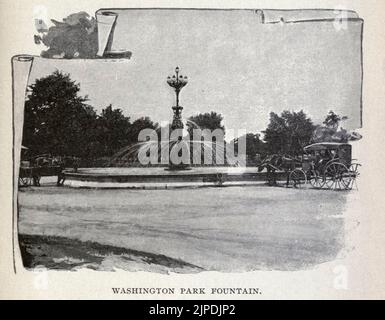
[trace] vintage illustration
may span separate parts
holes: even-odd
[[[365,123],[362,114],[363,61],[362,56],[363,21],[355,11],[335,9],[278,10],[260,9],[100,9],[94,15],[85,9],[65,17],[36,18],[34,43],[41,48],[41,56],[22,54],[13,57],[14,165],[15,255],[20,255],[27,271],[42,267],[49,269],[74,271],[84,268],[101,271],[123,270],[168,273],[194,273],[206,271],[243,272],[258,270],[305,270],[345,255],[345,209],[348,199],[359,192],[360,161],[355,156],[355,148],[363,140],[359,130]]]

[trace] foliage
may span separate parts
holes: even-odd
[[[50,153],[62,155],[67,155],[84,156],[86,152],[86,145],[92,132],[92,128],[96,119],[96,114],[91,106],[86,104],[87,98],[79,96],[80,86],[69,78],[69,74],[64,74],[56,70],[54,73],[41,79],[37,79],[35,83],[28,87],[28,94],[25,106],[25,112],[23,144],[29,148],[33,154]]]
[[[260,135],[258,134],[251,133],[247,133],[245,137],[246,137],[246,155],[251,158],[255,157],[258,154],[263,155],[261,156],[265,155],[266,151],[266,147],[263,141],[260,139]]]
[[[340,116],[332,111],[329,111],[323,123],[327,128],[329,128],[337,130],[337,129],[339,126],[340,122],[345,120],[348,119],[346,116]]]
[[[193,137],[193,129],[208,129],[212,131],[219,129],[223,130],[223,133],[225,133],[225,128],[223,124],[222,125],[223,117],[221,114],[211,111],[213,112],[207,113],[202,113],[192,116],[188,118],[187,127],[187,129],[190,135],[190,137]]]
[[[324,126],[318,126],[315,130],[311,141],[315,143],[320,142],[333,142],[346,143],[349,141],[359,140],[363,137],[361,135],[355,132],[349,132],[345,129],[340,126],[340,123],[348,118],[345,116],[341,116],[337,114],[330,110],[323,122]]]
[[[273,112],[270,113],[270,122],[267,128],[264,132],[264,138],[268,152],[271,154],[280,154],[295,155],[302,154],[304,145],[305,147],[310,141],[315,127],[313,124],[311,119],[302,111],[296,112],[284,111],[279,115]]]
[[[101,115],[97,117],[93,135],[91,142],[93,143],[90,151],[93,156],[109,156],[111,155],[121,148],[125,146],[129,143],[129,136],[131,125],[129,117],[125,117],[121,109],[113,109],[111,104],[101,111]]]
[[[70,79],[70,75],[55,70],[51,75],[38,79],[28,87],[25,109],[23,140],[23,145],[28,147],[30,155],[47,154],[59,156],[73,156],[85,159],[96,159],[104,157],[110,157],[122,148],[131,146],[137,143],[139,132],[143,129],[155,129],[160,136],[160,127],[148,117],[143,117],[131,122],[130,117],[125,116],[122,109],[114,108],[111,104],[103,109],[99,115],[94,110],[87,102],[88,98],[80,95],[80,85]],[[259,134],[249,133],[234,140],[236,149],[240,139],[246,139],[246,154],[249,162],[258,161],[257,156],[264,157],[269,154],[302,155],[303,147],[313,142],[324,142],[328,141],[343,142],[361,139],[360,135],[356,133],[350,133],[342,128],[338,129],[341,122],[347,118],[330,111],[323,122],[324,126],[315,126],[310,118],[302,111],[297,112],[283,111],[280,115],[270,112],[270,119],[262,140]],[[223,116],[215,112],[193,115],[188,119],[187,128],[192,138],[192,129],[196,128],[213,130],[218,129],[225,130],[223,123]]]
[[[251,133],[247,133],[247,134],[235,139],[234,142],[235,150],[238,150],[238,145],[240,141],[245,140],[246,144],[246,150],[247,162],[250,163],[256,163],[266,156],[267,152],[265,143],[261,140],[260,135],[260,134]]]
[[[207,113],[201,113],[194,116],[189,117],[188,120],[202,129],[207,129],[211,130],[220,129],[224,130],[225,129],[222,123],[223,119],[222,115],[212,111],[213,112]],[[187,125],[191,126],[191,123]]]
[[[79,96],[80,85],[71,80],[68,74],[56,71],[52,74],[37,80],[28,89],[27,99],[25,105],[25,113],[23,137],[23,145],[28,147],[30,155],[44,154],[77,156],[83,158],[94,158],[110,156],[123,147],[137,143],[138,135],[141,130],[147,128],[154,129],[158,126],[147,117],[140,118],[131,123],[130,118],[125,116],[122,110],[111,105],[103,109],[98,116],[91,105],[86,104],[87,97]]]
[[[130,128],[129,134],[130,138],[130,143],[137,143],[138,141],[138,136],[141,130],[146,129],[151,129],[155,130],[158,128],[158,124],[153,122],[149,117],[143,117],[139,118],[133,122]]]

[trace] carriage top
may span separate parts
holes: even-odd
[[[306,152],[310,151],[332,150],[341,149],[351,149],[351,145],[347,143],[326,142],[325,142],[321,142],[323,143],[315,143],[304,147],[304,151]]]
[[[338,161],[348,167],[351,165],[352,157],[352,146],[347,143],[325,142],[315,143],[304,147],[304,151],[309,155],[315,156],[317,158],[322,158],[324,164],[325,164],[331,161]]]

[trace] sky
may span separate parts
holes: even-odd
[[[166,82],[167,75],[173,75],[175,67],[179,66],[182,74],[189,77],[189,83],[181,91],[180,104],[184,107],[183,114],[186,118],[197,113],[215,111],[223,115],[226,128],[235,130],[244,129],[248,132],[260,132],[267,127],[270,111],[279,113],[285,110],[298,111],[302,109],[319,125],[330,109],[349,118],[343,125],[347,129],[360,128],[361,62],[360,58],[361,46],[360,24],[356,22],[350,22],[340,28],[332,22],[318,22],[290,24],[261,24],[253,10],[218,11],[206,10],[122,10],[119,14],[114,35],[113,49],[124,49],[132,51],[132,59],[123,61],[93,60],[89,61],[81,60],[35,59],[30,77],[30,83],[41,77],[49,74],[57,69],[70,74],[72,79],[80,83],[82,95],[88,95],[90,104],[98,111],[110,104],[123,109],[125,114],[133,119],[143,116],[149,116],[156,122],[170,121],[172,117],[171,107],[175,104],[175,95]]]

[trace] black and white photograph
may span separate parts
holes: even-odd
[[[351,240],[361,234],[362,213],[356,213],[367,189],[365,174],[371,165],[362,158],[381,148],[367,133],[373,124],[370,104],[365,101],[365,58],[366,24],[370,18],[345,1],[342,6],[297,7],[265,7],[258,4],[246,8],[155,6],[150,7],[112,6],[107,2],[98,8],[81,4],[59,15],[36,3],[27,23],[31,33],[25,51],[14,52],[8,64],[12,72],[12,119],[13,215],[12,269],[16,273],[57,272],[63,275],[91,272],[95,278],[105,273],[162,275],[168,277],[195,277],[212,273],[229,277],[257,272],[294,274],[316,270],[325,266],[343,265],[344,259],[361,251]],[[22,33],[16,28],[9,33]]]

